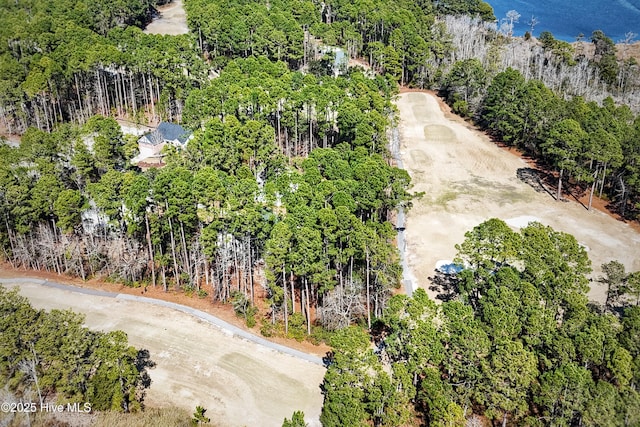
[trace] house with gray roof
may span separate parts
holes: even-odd
[[[162,165],[162,150],[168,143],[179,149],[184,149],[189,140],[193,138],[193,134],[179,125],[162,121],[155,130],[145,134],[138,139],[138,146],[140,154],[131,161],[135,164],[141,163]]]

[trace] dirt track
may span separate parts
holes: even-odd
[[[172,2],[164,6],[158,7],[158,11],[160,12],[160,17],[155,19],[145,28],[144,32],[151,34],[172,35],[188,34],[188,28],[185,10],[184,11],[182,0],[173,0]]]
[[[128,334],[130,343],[136,347],[148,349],[157,366],[149,372],[153,381],[147,395],[146,405],[158,407],[172,405],[182,407],[191,412],[200,404],[204,407],[215,426],[280,426],[285,416],[290,418],[294,410],[303,410],[310,426],[319,426],[319,417],[322,401],[320,386],[325,371],[323,367],[271,350],[263,346],[235,337],[224,331],[190,315],[169,308],[111,297],[86,295],[31,283],[20,283],[20,293],[28,298],[34,307],[48,309],[70,309],[85,314],[87,327],[98,330],[123,330]]]
[[[525,161],[498,147],[483,134],[457,118],[447,119],[435,97],[428,93],[411,92],[401,94],[397,103],[400,113],[401,154],[404,166],[411,176],[414,184],[413,191],[425,193],[424,198],[415,202],[407,216],[406,235],[408,263],[415,278],[414,288],[421,287],[427,290],[430,284],[426,277],[433,275],[436,263],[440,260],[452,260],[456,253],[454,245],[463,241],[465,232],[487,219],[497,217],[516,227],[526,225],[528,221],[534,219],[557,230],[572,234],[588,251],[593,264],[595,278],[601,274],[600,265],[615,258],[626,265],[627,271],[640,271],[640,235],[627,225],[597,211],[588,211],[576,202],[557,202],[546,192],[538,192],[518,178],[517,170],[530,167]],[[592,282],[591,299],[603,301],[604,288]]]

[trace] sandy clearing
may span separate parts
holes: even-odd
[[[117,119],[117,121],[120,126],[121,130],[124,135],[130,135],[141,136],[149,132],[154,131],[155,127],[146,126],[122,119]]]
[[[187,34],[189,31],[187,23],[186,13],[183,7],[182,0],[174,0],[167,5],[163,6],[157,8],[160,13],[160,17],[155,19],[145,28],[144,32],[150,34],[173,35]]]
[[[640,271],[640,235],[629,226],[598,211],[588,211],[575,202],[557,202],[547,194],[538,192],[517,177],[517,169],[530,167],[524,160],[498,147],[485,135],[458,118],[447,118],[433,95],[419,92],[408,92],[400,95],[397,102],[400,113],[400,130],[402,163],[411,176],[414,184],[413,191],[426,193],[423,198],[414,202],[414,207],[408,212],[405,233],[408,263],[417,281],[413,287],[420,286],[435,296],[428,288],[430,284],[427,278],[433,274],[437,260],[453,259],[456,253],[454,245],[463,241],[465,232],[489,218],[497,217],[516,227],[526,225],[528,219],[536,218],[542,223],[575,236],[580,243],[588,249],[594,268],[593,278],[601,274],[600,265],[615,258],[625,265],[628,271]],[[599,301],[603,300],[604,288],[593,282],[589,297]]]
[[[30,282],[20,282],[20,293],[28,298],[34,307],[48,309],[70,309],[85,314],[87,327],[106,331],[119,329],[127,332],[131,345],[148,349],[157,366],[149,372],[153,382],[147,394],[146,405],[158,407],[173,405],[193,411],[196,405],[203,405],[215,425],[228,426],[280,426],[284,417],[290,417],[294,410],[303,410],[310,426],[318,426],[322,399],[320,388],[325,369],[320,366],[280,353],[236,337],[204,321],[187,314],[165,307],[110,297],[87,295],[44,286]]]

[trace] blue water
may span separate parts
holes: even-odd
[[[521,16],[518,23],[514,25],[514,35],[522,35],[531,28],[527,23],[534,15],[539,22],[534,28],[533,35],[537,37],[543,31],[550,31],[555,38],[572,42],[581,32],[587,41],[594,30],[601,30],[616,43],[623,40],[628,32],[640,34],[640,0],[583,0],[579,1],[565,0],[485,0],[493,7],[497,20],[504,18],[509,10],[516,10]],[[640,35],[634,40],[640,40]]]

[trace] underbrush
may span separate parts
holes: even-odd
[[[263,319],[259,333],[268,338],[275,337],[293,339],[299,342],[307,341],[314,345],[319,345],[327,343],[332,333],[318,325],[311,325],[311,334],[307,334],[306,324],[306,320],[301,313],[293,313],[289,318],[288,333],[285,333],[285,326],[283,321],[279,320],[274,323],[269,319]]]
[[[246,323],[247,327],[252,328],[256,325],[256,321],[255,316],[257,314],[258,310],[249,300],[244,293],[237,291],[232,293],[232,300],[231,302],[236,315],[238,317],[244,318]]]
[[[16,427],[28,425],[32,427],[69,427],[73,426],[112,427],[148,426],[161,427],[192,427],[192,418],[186,410],[174,407],[168,408],[149,408],[143,411],[134,413],[124,413],[113,411],[98,412],[89,414],[64,412],[57,414],[42,412],[37,412],[29,417],[25,414],[1,414],[0,419],[0,425],[10,427]]]
[[[189,297],[196,296],[201,299],[202,299],[208,296],[208,292],[201,288],[200,289],[196,289],[194,285],[188,284],[190,285],[185,285],[183,288],[184,294]]]
[[[99,427],[119,427],[142,426],[167,427],[191,427],[191,416],[188,411],[175,407],[168,408],[149,408],[142,412],[125,414],[116,412],[102,412],[97,415],[95,422],[92,426]]]
[[[145,284],[138,281],[133,281],[122,277],[122,276],[115,274],[104,277],[104,281],[108,283],[122,284],[124,286],[131,288],[140,288]]]

